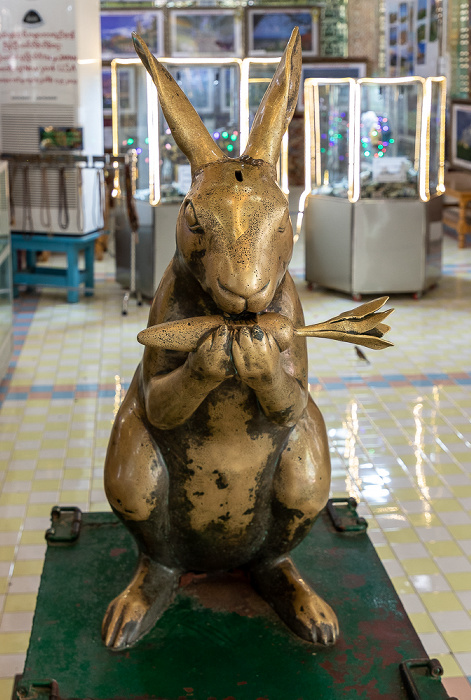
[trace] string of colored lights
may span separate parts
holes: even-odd
[[[390,130],[388,118],[384,116],[378,116],[376,122],[369,130],[368,136],[361,137],[361,144],[363,151],[362,155],[365,157],[373,156],[374,157],[383,157],[385,154],[389,145],[394,143],[394,138],[389,138],[390,134]],[[364,128],[364,125],[361,121],[360,128]]]

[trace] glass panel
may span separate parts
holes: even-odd
[[[248,112],[249,122],[248,126],[250,131],[257,111],[260,104],[279,64],[279,58],[271,61],[261,61],[254,59],[248,59],[249,63],[248,76]],[[288,148],[287,140],[285,140],[280,150],[280,157],[277,163],[277,179],[284,192],[288,193],[288,177],[287,170]]]
[[[429,158],[429,187],[431,196],[442,193],[440,185],[442,184],[441,180],[443,176],[441,171],[443,166],[442,161],[443,155],[441,146],[442,126],[442,92],[444,89],[444,85],[443,81],[435,81],[430,81],[431,87],[431,104],[430,127]]]
[[[419,168],[419,148],[417,126],[420,122],[419,99],[422,100],[422,83],[418,82],[388,85],[373,83],[362,83],[360,89],[360,194],[361,198],[417,198],[419,194],[418,172]]]
[[[278,65],[278,61],[268,63],[250,62],[249,67],[249,89],[248,93],[249,111],[249,129],[251,128],[256,113],[266,91],[275,72]]]
[[[231,157],[236,157],[240,154],[239,95],[240,73],[238,64],[220,65],[182,64],[178,65],[166,63],[166,67],[173,76],[197,111],[203,122],[223,153]],[[190,166],[187,159],[177,146],[160,109],[159,116],[160,132],[159,136],[161,197],[161,202],[173,202],[182,200],[189,188],[191,180]]]
[[[0,345],[2,345],[7,335],[11,332],[12,322],[11,278],[10,258],[9,255],[0,266]],[[0,244],[0,257],[5,245]]]
[[[315,115],[314,127],[315,159],[315,172],[313,180],[313,193],[346,198],[349,192],[349,129],[350,117],[349,112],[350,82],[335,84],[318,84],[318,100],[314,103]]]
[[[9,215],[9,205],[6,195],[6,185],[7,169],[5,164],[0,164],[0,262],[0,346],[2,345],[7,335],[11,332],[12,322],[12,305],[11,282],[11,263],[9,251],[9,232],[10,228]]]
[[[7,187],[6,183],[7,173],[7,165],[5,162],[0,164],[0,254],[4,247],[8,244],[9,240],[10,223],[9,218],[9,203],[7,199]]]
[[[141,62],[116,65],[117,91],[117,133],[119,154],[124,154],[134,148],[137,153],[137,167],[136,196],[145,199],[149,198],[149,154],[147,116],[147,72]]]

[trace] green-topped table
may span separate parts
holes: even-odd
[[[339,532],[325,510],[310,534],[294,553],[296,563],[338,614],[342,634],[335,647],[325,648],[306,643],[294,636],[254,592],[241,572],[212,577],[187,575],[183,578],[177,598],[151,632],[132,649],[116,653],[105,648],[100,637],[101,621],[109,601],[127,585],[136,563],[136,549],[130,534],[113,514],[54,509],[53,521],[29,647],[23,675],[17,682],[18,697],[24,700],[157,700],[425,700],[442,700],[448,697],[440,679],[440,665],[429,660],[350,501],[344,501],[331,506],[340,517]]]

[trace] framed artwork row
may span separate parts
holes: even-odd
[[[101,10],[102,57],[104,61],[135,56],[130,33],[135,31],[142,36],[154,54],[174,57],[209,56],[241,57],[245,55],[257,57],[281,55],[294,26],[298,26],[300,31],[303,57],[307,58],[319,56],[319,8],[311,6],[265,7],[247,7],[245,11],[226,8],[184,8],[120,10]]]

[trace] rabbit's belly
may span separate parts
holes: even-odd
[[[249,561],[263,543],[272,515],[273,478],[280,455],[290,432],[288,428],[267,424],[256,408],[247,414],[247,403],[241,402],[237,413],[232,402],[230,420],[220,420],[221,403],[208,408],[205,434],[188,432],[189,437],[180,441],[177,453],[169,454],[167,463],[169,471],[169,503],[172,537],[177,545],[180,561],[190,568],[203,570],[235,567]]]
[[[240,439],[232,443],[226,440],[224,445],[211,443],[190,450],[186,474],[180,473],[181,479],[169,479],[169,499],[171,528],[179,545],[179,556],[188,566],[199,569],[212,568],[228,568],[242,564],[262,543],[271,517],[271,482],[277,459],[268,440],[261,440],[255,445],[245,444]]]

